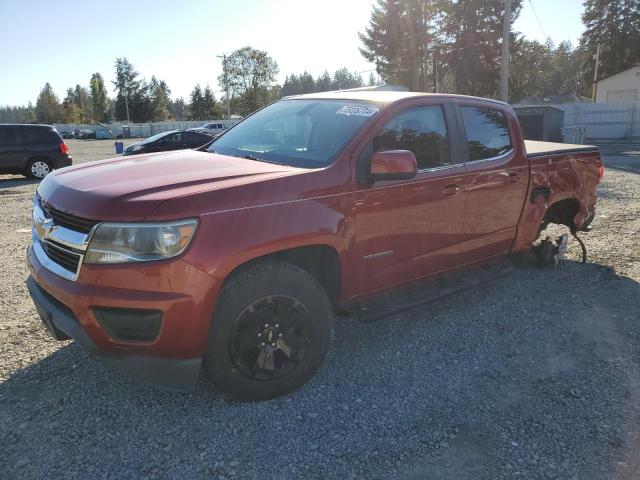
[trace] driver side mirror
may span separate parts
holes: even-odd
[[[408,150],[392,150],[388,151],[381,151],[374,153],[371,159],[371,166],[369,178],[372,182],[383,180],[405,180],[413,178],[417,175],[417,163],[414,153]]]

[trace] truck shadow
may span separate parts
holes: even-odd
[[[630,415],[639,401],[637,343],[640,338],[640,284],[604,266],[566,261],[556,269],[517,268],[510,276],[365,325],[351,316],[337,323],[334,343],[324,366],[309,384],[288,397],[255,404],[226,401],[204,378],[193,393],[179,394],[162,391],[131,380],[72,343],[16,373],[0,385],[0,444],[7,465],[21,464],[20,473],[27,477],[45,464],[52,477],[64,477],[70,459],[82,457],[84,462],[74,466],[81,477],[92,477],[88,466],[127,477],[144,476],[157,467],[162,477],[182,476],[200,457],[220,451],[239,462],[238,471],[249,477],[259,475],[264,462],[304,463],[313,468],[313,478],[347,478],[351,475],[363,476],[374,464],[381,478],[469,478],[499,467],[496,459],[541,456],[548,462],[560,461],[543,449],[549,437],[591,454],[593,464],[599,466],[611,449],[612,436],[593,436],[597,418],[610,424],[623,451],[627,446],[625,432],[638,422]],[[226,475],[228,468],[211,462],[209,468],[191,476]],[[29,460],[34,445],[48,457]],[[520,427],[513,433],[505,425],[513,423]],[[550,424],[545,423],[550,411],[554,415]],[[299,474],[311,472],[300,466]],[[136,455],[127,453],[135,446]]]

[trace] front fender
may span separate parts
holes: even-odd
[[[339,194],[321,198],[297,200],[269,205],[236,209],[206,214],[201,217],[201,225],[184,260],[220,279],[224,279],[239,266],[251,260],[281,251],[302,246],[325,245],[332,247],[337,251],[342,265],[347,265],[347,247],[353,236],[354,225],[348,194]]]

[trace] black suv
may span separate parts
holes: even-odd
[[[30,178],[42,179],[54,169],[61,168],[72,164],[72,159],[69,155],[69,148],[54,127],[49,125],[26,125],[0,124],[0,173],[14,173],[23,174]]]

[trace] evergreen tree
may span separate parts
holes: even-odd
[[[524,38],[518,38],[512,45],[510,56],[509,96],[511,101],[519,101],[528,97],[541,96],[548,84],[548,80],[551,73],[552,55],[552,51],[549,44],[542,44],[537,41],[531,41]]]
[[[618,73],[640,62],[640,2],[636,0],[586,0],[584,12],[582,18],[585,28],[581,38],[580,44],[585,53],[583,68],[584,87],[582,92],[590,94],[595,65],[594,57],[599,43],[601,50],[598,74],[599,79]]]
[[[305,70],[301,76],[300,74],[299,80],[300,90],[300,94],[312,93],[316,91],[316,87],[314,78]]]
[[[22,110],[22,114],[21,123],[35,123],[37,122],[37,118],[35,109],[33,106],[32,102],[28,102],[28,105],[26,109]]]
[[[329,91],[333,89],[332,83],[332,79],[329,73],[325,70],[322,75],[321,75],[316,79],[315,86],[316,91],[319,92]]]
[[[36,123],[37,119],[35,109],[30,101],[27,106],[0,106],[0,123]]]
[[[60,122],[62,118],[62,111],[59,99],[55,94],[50,84],[47,82],[39,94],[36,104],[36,114],[38,122],[49,124]]]
[[[190,98],[190,119],[195,120],[207,120],[206,107],[203,93],[201,88],[199,84],[197,84],[191,93]]]
[[[105,122],[109,120],[109,101],[103,78],[100,73],[95,72],[90,79],[90,85],[93,115],[95,121],[101,122]]]
[[[170,89],[164,81],[158,81],[156,77],[152,76],[151,80],[148,86],[148,90],[150,98],[151,108],[151,121],[165,121],[170,117],[169,104]]]
[[[356,73],[352,73],[345,67],[337,70],[334,74],[332,85],[332,90],[338,90],[356,88],[363,86],[363,82],[362,77]]]
[[[448,1],[444,10],[442,35],[444,39],[443,52],[447,69],[451,72],[455,81],[455,89],[457,93],[496,98],[498,94],[501,52],[501,43],[504,8],[504,0],[467,0],[454,2]],[[512,5],[511,24],[517,19],[521,9],[521,0],[514,0]]]
[[[177,120],[181,121],[187,119],[187,108],[184,99],[181,97],[174,101],[170,101],[170,110],[171,116]]]
[[[373,7],[370,22],[364,33],[358,33],[363,45],[359,51],[369,61],[375,64],[378,73],[385,82],[404,85],[415,91],[423,91],[427,89],[426,81],[428,59],[436,44],[436,26],[441,22],[444,0],[378,0],[378,5]]]
[[[297,95],[300,93],[300,83],[298,77],[294,74],[290,75],[292,76],[287,76],[284,81],[282,87],[282,96],[286,96]]]
[[[115,111],[117,120],[127,120],[127,109],[130,121],[147,121],[150,115],[150,100],[147,94],[147,86],[143,80],[138,79],[138,73],[126,57],[116,58],[116,80],[112,82],[117,93]]]
[[[550,73],[544,89],[543,90],[543,95],[580,95],[584,84],[582,80],[582,66],[584,62],[585,52],[579,48],[574,49],[570,41],[563,41],[559,45],[552,53],[551,58]]]
[[[219,119],[223,117],[223,113],[221,105],[217,102],[214,94],[208,83],[204,90],[203,97],[203,101],[205,117],[204,119]]]

